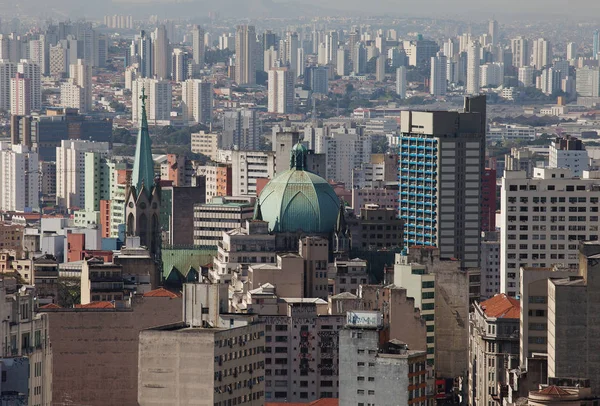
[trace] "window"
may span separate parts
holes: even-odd
[[[422,299],[434,299],[434,292],[423,292],[422,295]]]

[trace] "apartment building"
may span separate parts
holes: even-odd
[[[273,179],[275,172],[275,153],[271,151],[251,151],[229,150],[218,150],[217,161],[221,163],[227,163],[231,164],[232,170],[232,196],[239,196],[248,195],[257,196],[257,179]]]
[[[243,227],[247,219],[252,219],[254,212],[254,198],[246,197],[214,197],[207,203],[194,205],[194,245],[201,246],[216,246],[222,241],[224,232]]]
[[[501,224],[501,250],[500,291],[514,298],[519,292],[519,271],[521,267],[546,268],[559,263],[569,268],[577,269],[579,263],[577,250],[579,241],[590,240],[598,240],[599,230],[600,172],[584,171],[581,178],[574,177],[568,168],[535,168],[532,178],[527,177],[526,172],[506,170],[502,179],[501,196],[502,217]]]

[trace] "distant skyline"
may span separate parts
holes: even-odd
[[[141,16],[156,14],[166,18],[203,17],[210,11],[219,12],[223,18],[237,18],[282,17],[330,15],[365,16],[376,15],[462,19],[480,18],[516,19],[520,17],[545,19],[555,17],[582,20],[590,20],[600,13],[600,2],[589,0],[574,0],[568,3],[561,0],[505,0],[501,2],[486,0],[475,2],[471,0],[422,0],[418,2],[406,0],[377,0],[366,3],[362,0],[332,0],[325,2],[314,0],[286,0],[282,1],[266,0],[101,0],[83,2],[79,0],[55,0],[50,4],[41,0],[23,0],[5,10],[0,5],[0,11],[10,14],[16,13],[23,15],[36,9],[45,10],[37,15],[29,15],[29,17],[46,16],[60,16],[98,18],[105,14],[126,12]]]

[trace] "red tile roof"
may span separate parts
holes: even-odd
[[[542,390],[538,391],[537,394],[549,395],[557,397],[568,396],[572,394],[567,391],[557,386],[553,385],[547,387]]]
[[[178,298],[181,296],[180,295],[165,289],[161,287],[161,288],[156,289],[148,292],[143,295],[143,297],[161,297],[174,298]]]
[[[44,305],[39,308],[40,309],[57,309],[62,308],[62,307],[58,305],[53,303],[49,303],[49,304]]]
[[[480,307],[488,317],[501,318],[509,318],[520,319],[520,302],[517,300],[502,293],[503,294],[497,294],[493,297],[483,302],[481,302]]]
[[[77,304],[74,306],[75,308],[88,309],[111,309],[115,308],[115,307],[114,303],[106,301],[102,301],[98,302],[92,302],[88,304]]]

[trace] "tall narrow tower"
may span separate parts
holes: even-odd
[[[141,124],[138,133],[134,163],[131,179],[128,183],[126,194],[126,232],[128,237],[139,237],[141,246],[146,246],[155,258],[160,258],[161,230],[159,219],[161,202],[160,179],[154,175],[154,163],[152,158],[151,143],[148,128],[146,109],[146,100],[145,89],[142,89],[142,94],[140,98],[142,102]]]

